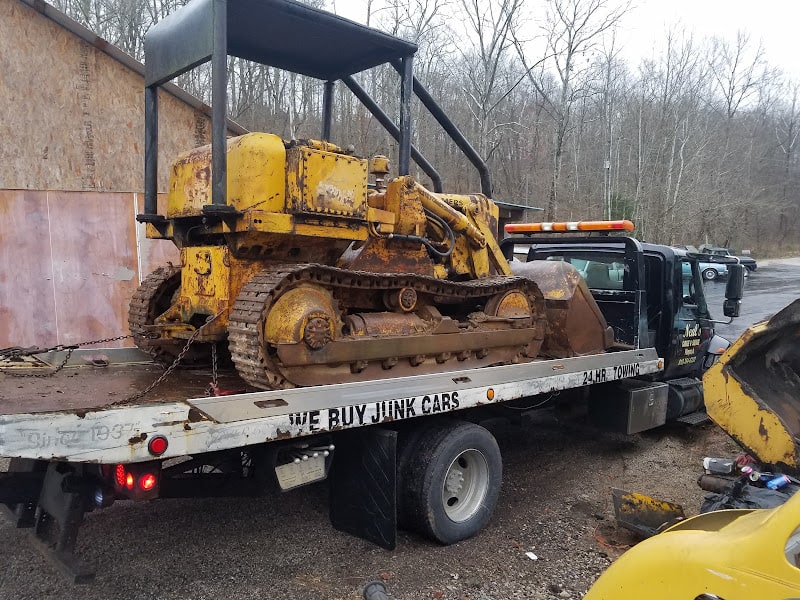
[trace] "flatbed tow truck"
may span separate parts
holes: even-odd
[[[503,464],[493,436],[481,425],[531,407],[586,401],[598,425],[627,433],[642,431],[702,409],[695,393],[687,393],[698,380],[682,376],[663,382],[681,358],[673,353],[665,360],[653,344],[595,354],[388,379],[269,391],[239,392],[247,386],[231,371],[177,370],[142,397],[141,393],[164,373],[152,363],[64,368],[50,377],[15,377],[37,374],[37,367],[5,369],[0,390],[0,456],[12,459],[8,471],[0,474],[0,502],[8,507],[17,526],[32,528],[35,543],[75,582],[91,581],[93,570],[73,554],[83,515],[120,499],[145,500],[173,497],[260,495],[289,490],[329,478],[331,520],[335,527],[392,550],[398,526],[417,530],[440,543],[452,543],[475,534],[489,521],[500,491]],[[608,259],[610,240],[627,240],[615,245],[642,248],[633,238],[577,238],[557,246],[585,256],[594,244]],[[713,362],[714,347],[696,337],[690,368],[698,373]],[[612,301],[608,321],[617,330],[636,328],[646,303],[621,321],[612,314],[620,303]],[[523,240],[528,248],[531,238],[510,238],[504,248],[510,253]],[[685,351],[684,338],[670,330],[670,338]],[[64,350],[46,357],[54,364],[63,362]],[[628,255],[644,268],[642,249]],[[225,395],[208,396],[210,378],[215,389]],[[653,332],[633,337],[654,342]],[[700,283],[700,273],[694,265],[693,279]],[[74,350],[73,362],[80,361],[80,350]],[[600,299],[608,290],[593,289]]]
[[[9,352],[0,368],[0,457],[10,459],[7,471],[0,473],[0,503],[8,506],[16,526],[32,528],[32,538],[76,583],[90,580],[94,571],[73,553],[84,514],[123,499],[146,502],[157,498],[263,494],[329,480],[332,525],[391,550],[399,525],[447,545],[477,534],[492,516],[502,482],[502,458],[487,424],[508,414],[561,404],[585,403],[599,425],[632,434],[703,410],[701,375],[727,344],[715,336],[695,258],[663,246],[642,244],[630,236],[596,235],[632,231],[631,222],[554,223],[508,227],[512,237],[494,241],[490,177],[485,164],[411,73],[414,45],[290,0],[250,1],[195,0],[147,33],[145,213],[138,216],[150,236],[178,240],[185,261],[195,261],[191,283],[204,294],[228,284],[202,277],[241,264],[266,248],[254,238],[275,226],[282,241],[265,249],[293,256],[309,251],[294,237],[304,233],[312,242],[362,234],[378,250],[352,258],[341,298],[358,301],[367,336],[331,341],[333,318],[312,306],[304,339],[312,349],[362,347],[352,365],[329,364],[342,382],[293,388],[287,378],[305,376],[301,367],[276,375],[276,360],[259,354],[244,310],[230,320],[237,370],[184,370],[175,368],[190,346],[215,349],[227,334],[212,312],[205,326],[182,316],[193,299],[187,296],[155,310],[156,298],[139,293],[132,334],[145,346],[154,336],[160,356],[177,349],[165,372],[152,363],[70,367],[79,350],[65,348],[49,357],[54,372],[31,365],[20,353]],[[252,133],[228,144],[241,169],[250,150],[280,157],[276,189],[300,189],[311,178],[333,195],[307,195],[283,212],[250,214],[225,202],[224,187],[213,177],[213,193],[178,208],[176,217],[156,215],[157,86],[200,62],[211,59],[214,84],[213,143],[175,163],[178,178],[186,165],[225,174],[225,57],[232,53],[325,80],[321,141],[283,143],[278,137]],[[400,179],[413,200],[421,198],[428,213],[390,209],[390,196],[403,186],[366,184],[366,162],[329,143],[334,80],[341,80],[398,141]],[[410,142],[410,98],[414,93],[479,171],[483,195],[443,195],[439,175]],[[358,280],[380,283],[375,271],[363,274],[351,265],[397,256],[416,247],[410,265],[437,260],[435,274],[473,265],[446,286],[430,275],[406,276],[400,295],[384,300],[395,312],[363,305],[381,293],[360,294]],[[352,77],[355,72],[389,62],[401,75],[400,127],[394,124]],[[392,357],[379,352],[409,351],[403,323],[439,328],[415,337],[428,350]],[[737,317],[742,285],[741,269],[732,269],[724,314]],[[439,241],[408,234],[385,236],[378,228],[401,227],[408,214],[422,217],[409,231],[434,231]],[[410,157],[431,178],[435,192],[428,192],[408,177]],[[313,274],[319,280],[344,270],[315,264],[291,271]],[[365,202],[354,207],[340,199],[350,197],[342,183],[359,185]],[[294,179],[292,169],[310,165],[323,174],[332,162],[340,179],[310,172]],[[244,286],[236,302],[267,295],[262,288]],[[501,301],[475,299],[474,289],[501,291]],[[469,299],[469,315],[458,323],[460,306],[453,293]],[[387,173],[385,157],[371,172],[382,179]],[[260,163],[238,175],[260,177]],[[281,358],[325,355],[305,350]],[[342,52],[331,53],[325,44],[334,38]],[[384,375],[401,362],[401,377]],[[396,282],[398,270],[389,271],[382,281]],[[413,314],[417,296],[429,303]],[[327,371],[313,364],[312,379]],[[291,340],[277,351],[303,346]],[[509,281],[527,291],[508,291]],[[174,275],[161,270],[162,284]],[[328,293],[317,284],[315,298]],[[233,238],[235,253],[223,244]],[[179,295],[165,288],[166,300]]]
[[[83,514],[125,497],[137,500],[171,497],[219,495],[219,480],[225,478],[225,495],[254,495],[271,489],[266,480],[271,470],[280,489],[287,490],[326,478],[335,461],[336,473],[332,479],[331,516],[334,526],[393,549],[397,508],[396,453],[398,431],[422,433],[434,423],[463,424],[467,422],[440,418],[476,418],[474,409],[579,388],[594,382],[611,382],[661,372],[664,362],[651,347],[605,354],[376,381],[208,397],[204,396],[205,377],[184,372],[149,398],[125,404],[123,397],[158,375],[159,370],[152,365],[65,368],[54,377],[16,385],[17,380],[7,375],[0,403],[0,456],[12,458],[9,472],[0,474],[0,500],[12,509],[18,527],[34,527],[35,537],[62,569],[78,583],[90,579],[93,571],[72,555]],[[55,540],[45,526],[49,520],[58,525]],[[241,385],[238,381],[222,378],[221,385]],[[41,396],[42,383],[51,389]],[[448,473],[458,470],[445,464]],[[496,498],[499,489],[489,491]]]

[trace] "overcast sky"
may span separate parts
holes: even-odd
[[[647,56],[652,52],[653,44],[660,41],[669,24],[681,23],[701,36],[717,35],[734,40],[738,29],[749,32],[753,41],[761,40],[766,51],[768,63],[778,67],[796,79],[800,78],[800,0],[635,0],[636,8],[623,20],[629,56]]]
[[[624,45],[626,57],[635,65],[640,58],[652,56],[655,47],[665,39],[665,33],[671,24],[683,24],[687,30],[693,31],[700,37],[720,36],[734,41],[738,29],[749,33],[755,46],[759,39],[763,42],[769,64],[778,67],[796,80],[800,80],[800,6],[800,0],[633,0],[634,8],[625,16],[618,40]],[[331,0],[337,13],[353,20],[363,22],[366,14],[366,0]],[[531,9],[543,0],[528,0]]]

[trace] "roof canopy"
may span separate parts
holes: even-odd
[[[335,80],[390,61],[413,55],[417,48],[415,44],[292,0],[193,0],[190,4],[156,24],[147,34],[145,40],[145,86],[159,85],[210,59],[215,46],[224,45],[227,54],[324,80]]]

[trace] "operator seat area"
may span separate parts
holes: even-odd
[[[587,287],[597,289],[615,289],[617,286],[612,281],[609,275],[608,265],[596,262],[592,262],[587,265],[585,273],[585,279]]]

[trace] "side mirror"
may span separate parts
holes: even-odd
[[[726,317],[734,318],[740,316],[741,300],[743,296],[744,280],[744,266],[740,264],[730,264],[728,267],[728,280],[725,295],[726,298],[723,304],[723,312]]]
[[[728,278],[725,295],[726,299],[731,300],[741,300],[743,296],[744,280],[744,275],[745,267],[740,264],[727,264],[728,272]]]

